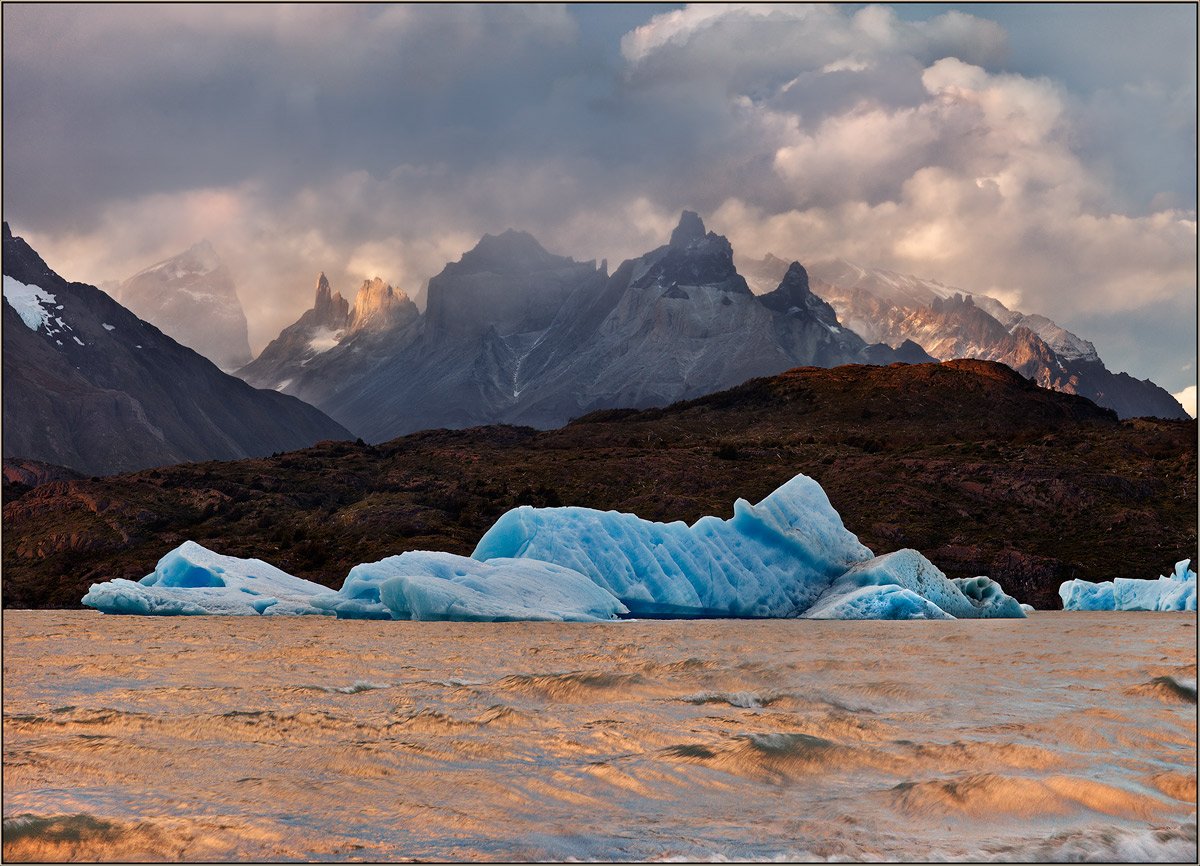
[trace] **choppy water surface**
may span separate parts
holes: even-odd
[[[7,858],[212,859],[1084,859],[1196,860],[1196,618],[1194,614],[1040,613],[1025,621],[893,622],[750,621],[630,622],[597,625],[401,623],[299,618],[134,618],[79,612],[4,613],[4,852]]]

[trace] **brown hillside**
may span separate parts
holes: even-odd
[[[93,480],[57,480],[32,488],[6,483],[3,532],[4,604],[10,607],[75,607],[90,583],[115,577],[141,578],[166,551],[189,538],[224,554],[262,558],[292,573],[338,588],[350,566],[414,548],[470,553],[480,535],[506,510],[517,505],[575,505],[632,511],[648,519],[693,521],[705,513],[730,517],[735,497],[756,501],[800,471],[820,481],[845,522],[876,554],[914,546],[953,577],[990,574],[1015,596],[1040,608],[1057,608],[1057,585],[1068,578],[1154,577],[1196,550],[1197,442],[1195,421],[1126,420],[1079,397],[1043,390],[1001,365],[978,360],[912,366],[801,368],[661,410],[596,412],[553,432],[501,426],[420,432],[376,446],[330,443],[270,458],[182,465]]]

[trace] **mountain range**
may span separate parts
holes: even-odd
[[[328,286],[319,281],[315,305],[238,374],[257,387],[277,389],[307,400],[371,442],[422,429],[504,422],[550,428],[597,409],[654,407],[694,397],[797,366],[932,361],[916,344],[872,345],[841,325],[833,308],[811,292],[804,266],[793,262],[771,293],[756,297],[735,267],[729,240],[706,230],[698,214],[685,211],[667,244],[620,265],[610,276],[605,263],[583,262],[549,253],[528,233],[513,231],[484,236],[477,246],[429,281],[427,312],[418,316],[413,309],[387,327],[358,329],[345,325],[340,305],[327,302]],[[360,318],[361,290],[349,318]]]
[[[63,280],[5,222],[3,232],[3,455],[64,466],[87,474],[102,474],[197,460],[233,459],[301,448],[321,440],[353,438],[347,430],[310,405],[287,395],[256,389],[218,369],[212,362],[172,339],[94,286]]]
[[[814,261],[809,267],[813,292],[830,304],[847,327],[869,340],[891,345],[914,341],[936,359],[971,358],[1002,362],[1047,388],[1088,397],[1099,405],[1114,409],[1122,417],[1150,416],[1172,418],[1189,417],[1172,395],[1151,381],[1109,371],[1090,342],[1074,334],[1044,316],[1011,310],[993,297],[882,269],[865,267],[838,258]],[[786,260],[770,253],[763,259],[738,262],[758,292],[766,292],[790,267]]]

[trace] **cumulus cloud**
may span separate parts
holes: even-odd
[[[5,216],[68,276],[93,282],[122,278],[207,236],[232,266],[258,349],[308,305],[318,269],[344,292],[377,275],[417,297],[426,281],[488,231],[529,229],[553,252],[616,262],[663,243],[681,207],[697,209],[745,255],[840,256],[991,293],[1028,311],[1045,313],[1094,340],[1110,365],[1180,389],[1180,367],[1195,358],[1195,38],[1176,64],[1157,55],[1158,38],[1121,39],[1129,24],[1118,10],[1050,15],[1030,6],[1021,16],[957,10],[931,15],[911,6],[699,5],[644,16],[624,32],[594,25],[600,14],[629,18],[631,10],[532,6],[98,6],[48,4],[5,7]],[[1181,50],[1173,10],[1157,6],[1137,20]],[[1053,33],[1071,33],[1069,51],[1053,52]]]
[[[1197,386],[1191,385],[1172,395],[1194,419],[1197,415]]]

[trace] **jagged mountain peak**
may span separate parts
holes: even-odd
[[[640,259],[642,270],[636,274],[631,285],[636,289],[659,288],[679,292],[678,286],[711,286],[732,294],[751,294],[749,287],[734,265],[732,247],[728,239],[713,232],[706,232],[702,220],[694,212],[684,211],[667,247],[661,247]]]
[[[669,246],[673,248],[685,248],[692,242],[706,237],[706,231],[703,221],[697,213],[689,210],[683,210],[680,219],[670,238]]]
[[[405,292],[396,289],[377,275],[372,279],[364,279],[357,293],[350,319],[351,330],[382,330],[409,323],[417,318],[419,314],[414,304]]]

